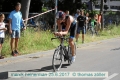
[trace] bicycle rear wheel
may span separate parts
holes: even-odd
[[[62,48],[61,50],[59,46],[55,51],[54,53],[52,63],[54,72],[55,71],[59,71],[60,67],[61,69],[63,58],[63,54],[62,56],[63,51]]]

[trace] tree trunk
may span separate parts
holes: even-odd
[[[101,6],[100,11],[102,12],[101,25],[101,30],[105,29],[104,28],[104,14],[103,16],[104,12],[104,0],[101,0]]]
[[[31,0],[22,0],[21,2],[22,6],[21,10],[23,17],[23,19],[27,19],[28,18],[30,5]],[[27,24],[27,21],[24,22]]]

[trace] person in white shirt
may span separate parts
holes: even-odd
[[[5,58],[1,55],[2,45],[4,41],[5,35],[5,33],[4,32],[8,29],[6,28],[5,27],[5,23],[3,22],[5,17],[5,15],[1,13],[0,14],[0,59],[1,59]]]

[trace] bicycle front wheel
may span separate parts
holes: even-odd
[[[52,63],[54,72],[55,71],[59,71],[60,67],[61,69],[63,59],[63,55],[62,54],[63,50],[59,49],[61,48],[59,46],[55,51],[54,53]]]

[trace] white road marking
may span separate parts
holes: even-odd
[[[118,73],[115,73],[111,75],[104,79],[102,80],[109,80],[118,75]]]

